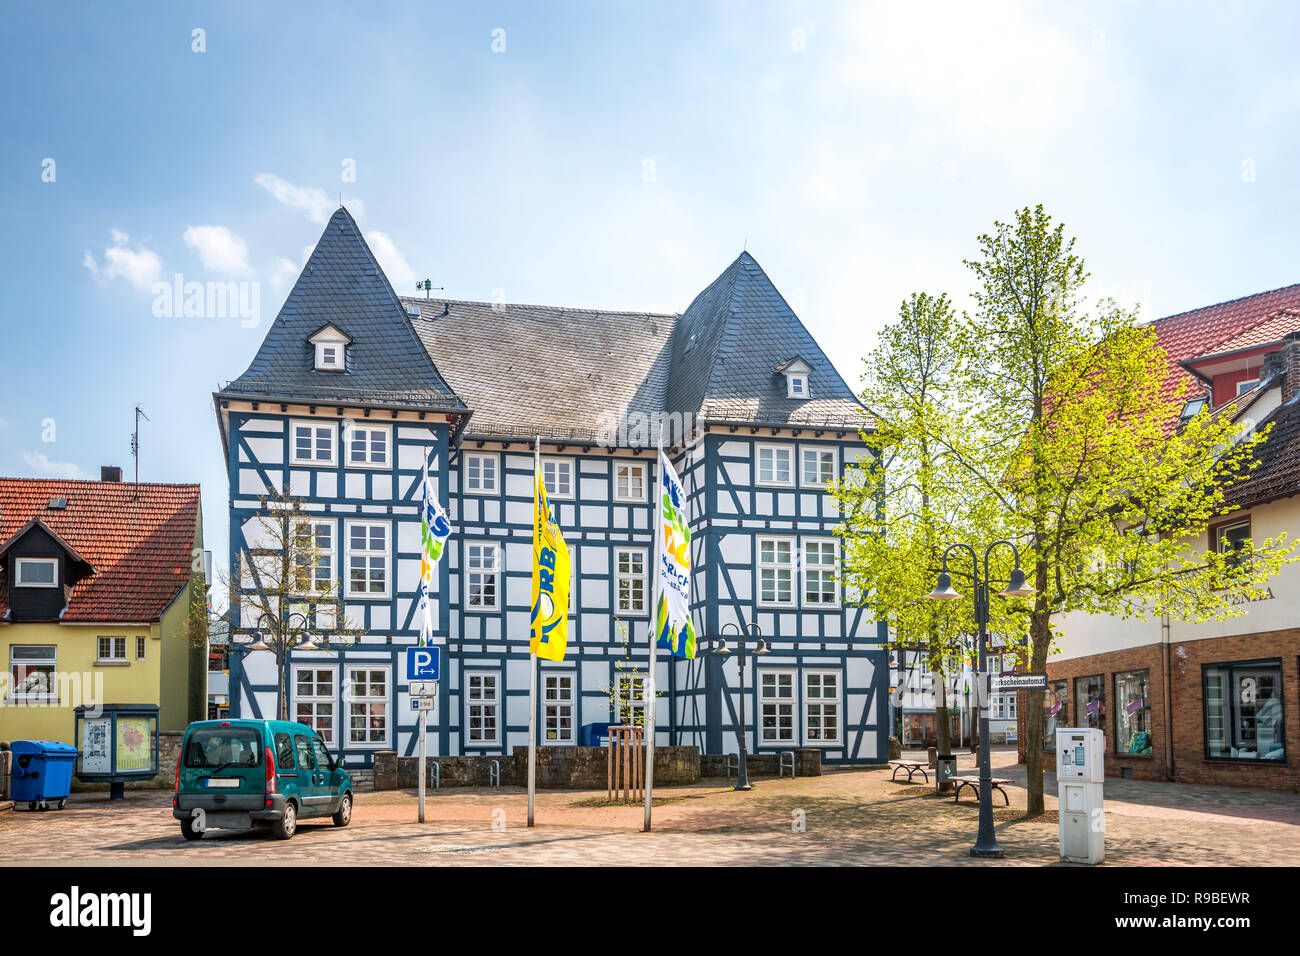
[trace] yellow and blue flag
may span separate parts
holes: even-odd
[[[421,646],[432,643],[432,629],[430,587],[432,583],[434,567],[443,554],[444,544],[452,532],[448,517],[434,494],[428,473],[426,469],[422,489],[421,518],[421,564],[418,607],[421,616],[420,637],[417,643]]]
[[[690,532],[684,508],[685,494],[679,478],[668,459],[661,451],[659,455],[659,485],[661,524],[657,536],[656,559],[660,595],[656,612],[657,646],[668,650],[674,657],[692,659],[696,656],[696,635],[690,612],[691,595],[690,578],[691,571]]]
[[[556,661],[564,660],[567,647],[567,624],[571,567],[568,549],[559,528],[553,520],[543,479],[540,473],[535,475],[535,508],[533,542],[532,606],[530,651],[541,658]]]

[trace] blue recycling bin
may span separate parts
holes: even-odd
[[[67,743],[48,741],[15,741],[10,748],[12,754],[11,779],[12,798],[15,804],[27,803],[29,810],[46,809],[52,803],[63,810],[69,796],[74,764],[78,753],[75,747]]]
[[[583,724],[581,731],[581,746],[606,746],[609,736],[609,728],[614,725],[608,722]]]

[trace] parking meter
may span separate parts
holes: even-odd
[[[1095,728],[1057,728],[1056,733],[1056,750],[1060,855],[1065,861],[1095,864],[1104,861],[1104,809],[1103,804],[1104,766],[1104,732]]]

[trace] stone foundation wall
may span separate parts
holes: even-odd
[[[748,754],[746,762],[747,774],[752,777],[769,776],[778,776],[780,755],[775,752],[768,753]],[[795,759],[795,777],[818,776],[822,774],[821,758],[822,754],[820,749],[810,748],[794,749]],[[727,755],[703,755],[701,759],[701,775],[707,778],[720,778],[728,775],[726,769]]]
[[[538,747],[536,786],[541,789],[605,790],[608,785],[608,747]],[[433,764],[439,765],[441,787],[490,786],[490,768],[494,760],[500,767],[500,784],[504,786],[526,786],[527,747],[515,747],[512,756],[486,756],[428,757],[426,786],[434,784]],[[661,747],[655,747],[655,781],[665,786],[697,783],[701,776],[701,758],[697,747]],[[375,753],[373,785],[374,790],[413,789],[418,786],[418,757],[399,757],[394,751],[379,751]]]

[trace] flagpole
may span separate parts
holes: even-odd
[[[538,668],[536,654],[533,650],[533,636],[530,628],[529,641],[530,647],[529,709],[528,778],[528,794],[527,827],[533,827],[535,820],[536,729]],[[540,471],[540,435],[535,437],[534,472],[533,550],[536,554],[538,484]]]
[[[658,428],[657,451],[654,470],[654,491],[655,513],[651,552],[653,565],[651,577],[653,583],[650,621],[648,626],[649,636],[649,667],[645,685],[644,732],[646,761],[645,770],[645,798],[643,832],[650,832],[652,828],[652,800],[654,776],[655,710],[656,693],[655,682],[657,661],[658,617],[660,600],[659,573],[660,552],[659,543],[662,533],[663,472],[662,473],[662,421]]]

